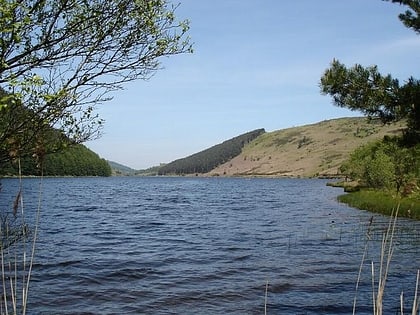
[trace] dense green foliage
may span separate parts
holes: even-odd
[[[66,146],[70,143],[69,139],[61,132],[56,129],[52,128],[47,124],[34,112],[18,102],[14,102],[11,94],[6,92],[0,88],[0,98],[9,100],[6,105],[0,108],[0,165],[18,158],[26,158],[31,157],[35,160],[41,160],[45,154],[55,152]]]
[[[420,193],[405,197],[390,194],[384,191],[372,190],[362,190],[339,196],[339,201],[340,201],[356,208],[381,213],[386,215],[390,215],[398,209],[398,217],[407,217],[415,219],[420,219]]]
[[[42,169],[43,175],[50,176],[111,176],[111,168],[107,161],[101,158],[95,153],[81,144],[69,147],[59,152],[51,154],[47,154],[42,164]],[[34,159],[27,157],[21,160],[21,169],[22,175],[41,175],[41,168]],[[0,175],[18,175],[18,163],[13,163],[0,164]]]
[[[401,146],[400,139],[387,137],[383,140],[374,142],[356,149],[345,163],[340,168],[341,172],[351,178],[360,182],[362,186],[379,189],[388,189],[407,194],[411,192],[419,184],[420,172],[420,144],[409,147]]]
[[[218,166],[228,161],[241,153],[243,146],[265,132],[265,129],[257,129],[226,141],[222,143],[185,158],[176,160],[159,168],[159,175],[175,174],[177,175],[199,173],[206,173]]]
[[[53,176],[110,176],[110,166],[96,154],[82,145],[76,145],[69,140],[62,132],[51,127],[47,124],[35,113],[18,102],[12,102],[11,95],[0,88],[0,96],[8,100],[7,106],[3,106],[0,110],[0,175],[16,175],[19,173],[18,168],[18,161],[20,158],[20,163],[22,175],[40,175],[42,165],[44,175]],[[19,127],[25,123],[25,128]]]

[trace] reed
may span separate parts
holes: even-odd
[[[391,215],[388,227],[385,233],[384,233],[381,245],[381,249],[379,269],[378,287],[376,295],[374,286],[375,282],[375,270],[373,260],[371,264],[372,275],[372,279],[373,303],[373,311],[374,315],[382,315],[383,303],[383,297],[386,283],[389,271],[390,264],[394,249],[393,241],[394,239],[395,226],[397,221],[398,213],[398,206],[395,215]]]
[[[264,315],[267,315],[267,308],[268,296],[268,292],[269,282],[267,278],[265,289],[265,295],[264,310]]]
[[[399,210],[399,206],[397,206],[396,210],[392,212],[390,218],[387,229],[383,235],[381,243],[379,266],[375,268],[375,264],[372,260],[371,265],[372,298],[373,311],[373,315],[383,315],[383,300],[387,278],[389,273],[392,258],[394,250],[394,238]],[[357,294],[361,277],[362,269],[365,262],[369,244],[371,240],[371,229],[373,220],[372,216],[368,227],[366,241],[359,269],[358,276],[356,283],[356,290],[353,305],[353,315],[356,314],[356,308]],[[420,270],[418,270],[415,291],[411,315],[417,315],[419,308],[419,304],[418,291]],[[400,309],[401,315],[404,315],[404,300],[403,293],[400,294]],[[376,270],[378,267],[379,268],[377,276],[376,280]]]
[[[400,206],[399,205],[392,211],[386,231],[385,231],[382,236],[379,265],[377,268],[372,260],[370,265],[371,269],[372,301],[372,315],[383,315],[383,299],[387,280],[391,264],[391,260],[394,252],[394,238]],[[353,307],[352,314],[356,315],[357,296],[362,274],[363,267],[365,263],[369,245],[372,240],[372,230],[374,217],[372,216],[369,221],[366,234],[366,240],[364,245],[364,249],[358,273],[355,289],[355,294],[353,302]],[[420,302],[419,294],[420,268],[417,272],[416,282],[411,315],[415,315],[419,314]],[[267,279],[265,287],[264,314],[267,315],[268,293],[269,283]],[[400,314],[404,315],[404,296],[402,291],[400,298]],[[376,279],[376,269],[379,268],[378,279]]]
[[[416,284],[415,293],[413,301],[412,315],[416,315],[419,311],[420,304],[419,293],[418,293],[420,278],[420,268],[417,272]],[[400,313],[403,315],[403,312]]]
[[[0,304],[0,315],[17,314],[27,314],[28,297],[31,277],[33,267],[40,216],[42,195],[42,177],[41,175],[35,218],[34,228],[33,232],[30,231],[25,219],[25,209],[23,199],[24,195],[22,181],[22,177],[19,171],[19,188],[14,201],[11,212],[6,209],[2,209],[1,215],[0,234],[1,240],[0,245],[1,281],[2,286]]]
[[[355,315],[356,308],[357,296],[359,286],[363,267],[366,257],[368,250],[369,243],[371,239],[371,230],[373,222],[373,215],[370,219],[366,234],[366,240],[362,257],[361,262],[359,268],[358,275],[356,283],[354,300],[353,301],[353,310],[352,314]]]

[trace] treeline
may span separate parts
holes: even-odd
[[[179,159],[174,161],[159,168],[158,175],[176,175],[200,173],[206,173],[218,166],[228,161],[241,153],[243,147],[266,131],[263,129],[258,129],[253,131],[246,133],[231,139],[185,158]]]
[[[79,144],[77,145],[71,146],[59,152],[46,155],[44,160],[41,165],[34,159],[30,157],[26,157],[22,159],[20,164],[22,175],[27,176],[35,175],[33,176],[41,175],[41,167],[43,176],[111,176],[111,168],[107,161],[101,158],[94,152],[83,145]],[[19,164],[15,161],[6,163],[0,165],[0,175],[6,176],[11,176],[18,175],[19,171]]]

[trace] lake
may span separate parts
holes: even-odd
[[[326,186],[326,180],[312,179],[284,179],[125,177],[105,178],[43,178],[41,221],[28,304],[29,314],[263,314],[266,306],[268,314],[352,314],[353,297],[357,297],[357,314],[372,314],[371,261],[379,268],[379,253],[382,236],[388,225],[388,217],[351,208],[335,200],[343,190]],[[399,218],[395,233],[395,248],[385,291],[384,314],[395,314],[399,309],[400,292],[404,291],[407,314],[413,299],[417,270],[420,266],[420,222]],[[24,179],[24,208],[31,223],[39,190],[40,179]],[[1,206],[11,205],[17,190],[18,179],[2,179]],[[357,296],[355,288],[368,233],[370,239]]]

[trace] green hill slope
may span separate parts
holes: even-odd
[[[47,154],[45,158],[43,170],[43,175],[48,176],[111,176],[111,168],[107,161],[101,158],[97,154],[81,144],[76,144],[78,145],[71,146],[57,153]],[[33,158],[24,158],[21,163],[22,171],[22,175],[40,175],[40,170],[37,166]],[[18,175],[18,169],[17,164],[9,163],[0,165],[0,175]]]
[[[301,177],[324,176],[335,176],[338,172],[338,168],[354,149],[370,141],[381,138],[385,135],[393,135],[400,134],[405,125],[404,123],[385,125],[375,121],[368,122],[367,118],[341,118],[304,126],[290,128],[262,134],[244,147],[241,153],[232,159],[208,172],[207,176],[246,176]]]
[[[185,158],[176,160],[159,168],[158,175],[178,175],[198,173],[205,173],[233,158],[242,152],[243,147],[257,137],[266,131],[263,129],[259,129],[246,133],[231,139]]]

